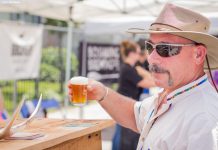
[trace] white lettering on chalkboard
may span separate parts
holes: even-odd
[[[87,50],[88,54],[88,70],[91,71],[109,70],[119,71],[120,65],[120,59],[119,61],[120,56],[119,51],[119,47],[111,46],[88,46]]]

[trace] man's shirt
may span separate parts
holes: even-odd
[[[156,120],[150,130],[146,138],[141,138],[138,145],[138,149],[149,150],[213,150],[217,150],[218,140],[218,95],[208,80],[201,84],[181,94],[176,96],[170,100],[172,104],[169,110],[159,117]],[[143,133],[144,126],[146,126],[147,121],[152,110],[154,105],[154,99],[158,96],[153,96],[148,98],[141,102],[137,102],[134,107],[134,109],[137,127],[140,133]],[[192,87],[201,81],[207,78],[205,74],[204,76],[195,81],[184,86],[168,94],[166,98],[169,98],[176,94],[176,93],[181,92],[190,87]],[[140,135],[143,137],[143,134]]]

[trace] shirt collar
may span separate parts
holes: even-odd
[[[185,86],[180,87],[180,88],[175,90],[167,95],[167,98],[169,98],[175,95],[175,94],[185,90],[197,84],[203,80],[208,78],[206,74],[205,75],[194,81],[190,83],[185,85]],[[191,91],[187,91],[187,93],[189,92]],[[197,88],[199,87],[194,87]],[[181,96],[183,95],[182,93]],[[186,93],[185,91],[184,93]],[[173,102],[173,99],[172,100]]]

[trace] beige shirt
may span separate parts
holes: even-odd
[[[143,138],[143,134],[141,134],[142,137],[138,144],[138,149],[149,150],[217,150],[218,148],[218,95],[207,79],[205,82],[198,86],[186,92],[177,96],[171,100],[172,105],[169,110],[158,118],[153,125],[148,134],[146,138]],[[153,101],[158,96],[153,96],[148,98],[141,102],[137,102],[134,107],[135,114],[137,127],[140,133],[143,133],[144,126],[146,126],[146,123],[153,108]],[[167,96],[168,99],[177,93],[186,89],[204,80],[207,76],[205,75],[197,80],[182,87],[174,91]]]

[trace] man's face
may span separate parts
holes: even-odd
[[[152,76],[154,77],[155,82],[157,86],[165,88],[173,88],[178,87],[185,84],[192,74],[192,71],[194,67],[193,53],[193,49],[195,48],[194,44],[193,46],[186,46],[182,47],[180,53],[177,55],[172,56],[168,57],[163,57],[158,54],[155,48],[152,53],[148,55],[148,61],[150,66],[155,66],[159,68],[161,68],[161,70],[158,74],[158,72],[152,72]],[[169,34],[151,34],[149,41],[153,44],[163,43],[172,44],[193,44],[193,41],[184,38]]]

